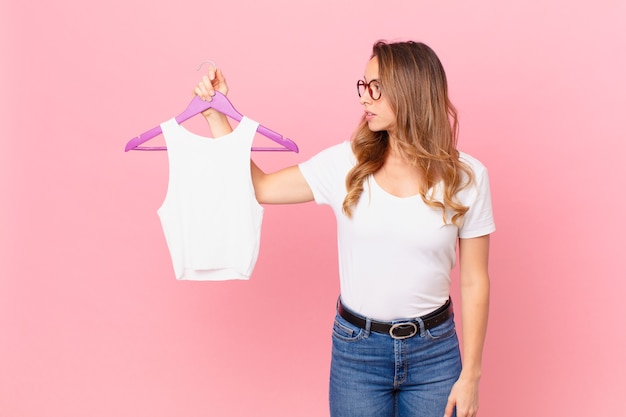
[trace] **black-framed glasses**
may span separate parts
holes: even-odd
[[[362,80],[357,80],[357,90],[359,97],[363,97],[362,96],[367,88],[370,97],[374,100],[378,100],[381,96],[381,88],[380,83],[376,78],[367,83]]]

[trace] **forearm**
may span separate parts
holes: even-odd
[[[479,384],[482,372],[482,354],[486,334],[489,306],[489,279],[487,271],[488,237],[484,237],[476,239],[461,239],[461,260],[467,261],[461,264],[461,309],[463,329],[463,360],[462,371],[449,396],[444,415],[446,417],[452,417],[455,408],[458,416],[475,417],[479,406]]]
[[[212,111],[208,115],[204,115],[210,128],[213,136],[215,138],[223,136],[229,133],[233,130],[228,120],[228,117],[223,114],[216,111]]]
[[[472,280],[471,283],[461,284],[461,299],[463,354],[463,364],[462,377],[473,379],[480,379],[482,366],[482,357],[484,344],[486,336],[489,311],[489,295],[490,289],[489,280],[487,276]]]

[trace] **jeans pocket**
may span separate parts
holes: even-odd
[[[344,319],[341,316],[337,315],[334,322],[332,334],[335,338],[345,341],[355,341],[360,339],[362,335],[364,330],[348,322]]]
[[[447,320],[441,324],[433,328],[426,330],[426,337],[432,340],[440,340],[448,338],[454,336],[456,333],[456,329],[454,320],[452,317]]]

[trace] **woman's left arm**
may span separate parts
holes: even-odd
[[[451,391],[445,413],[445,417],[450,417],[456,405],[457,417],[475,417],[478,410],[478,390],[482,365],[482,355],[488,320],[490,284],[488,270],[489,244],[489,235],[479,237],[459,240],[459,254],[460,274],[463,356],[463,365],[461,374]]]

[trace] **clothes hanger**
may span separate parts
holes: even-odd
[[[216,91],[211,101],[205,101],[197,96],[195,96],[184,111],[175,118],[179,124],[200,113],[210,108],[213,108],[218,111],[237,121],[241,121],[243,117],[235,108],[225,95]],[[257,131],[282,146],[280,147],[253,147],[252,151],[290,151],[298,153],[299,151],[297,144],[293,141],[259,124]],[[128,141],[125,148],[126,152],[133,150],[166,150],[167,148],[162,146],[158,147],[152,147],[138,146],[162,133],[162,129],[159,125]],[[198,69],[202,68],[203,62]]]

